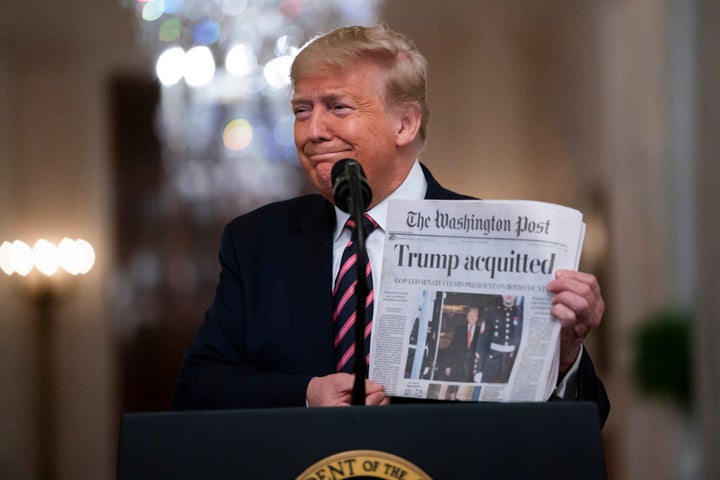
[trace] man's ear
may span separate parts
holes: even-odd
[[[399,147],[405,147],[414,141],[417,137],[420,127],[422,115],[419,106],[413,103],[409,103],[400,107],[399,127],[396,139],[396,145]]]

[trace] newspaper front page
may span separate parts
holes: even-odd
[[[390,202],[380,288],[375,297],[378,314],[373,325],[369,377],[384,386],[387,394],[394,396],[450,400],[515,402],[548,400],[553,391],[558,375],[560,323],[550,317],[551,302],[546,287],[557,269],[577,269],[585,228],[580,211],[558,205],[528,201],[489,201],[396,200]]]

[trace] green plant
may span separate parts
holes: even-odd
[[[692,363],[691,352],[691,319],[689,314],[683,311],[667,309],[659,311],[648,316],[634,336],[633,376],[640,391],[648,395],[671,399],[687,410],[692,407],[693,394]]]

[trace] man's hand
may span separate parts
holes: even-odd
[[[320,377],[316,377],[312,378],[308,385],[307,392],[307,398],[308,406],[349,406],[351,402],[351,397],[354,381],[354,376],[346,373],[338,373]],[[390,397],[387,397],[382,386],[378,384],[366,379],[365,384],[366,396],[365,405],[386,405],[390,403]]]
[[[556,278],[547,284],[548,290],[553,294],[552,301],[551,315],[561,322],[560,376],[562,377],[570,368],[577,358],[583,341],[588,333],[600,325],[604,309],[604,303],[597,280],[592,274],[567,270],[557,270]]]

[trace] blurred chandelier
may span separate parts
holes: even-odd
[[[157,59],[155,71],[162,86],[157,128],[170,189],[186,202],[203,204],[229,200],[232,207],[249,208],[276,199],[295,195],[305,186],[298,164],[293,139],[293,119],[289,105],[289,67],[300,46],[315,35],[343,25],[375,23],[378,0],[120,0],[138,14],[140,39]]]

